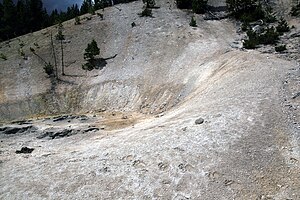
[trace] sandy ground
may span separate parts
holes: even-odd
[[[141,1],[105,9],[103,22],[95,16],[91,20],[82,22],[81,26],[74,26],[73,20],[64,24],[66,37],[66,63],[71,63],[66,69],[66,76],[51,90],[51,82],[43,73],[40,62],[27,51],[28,60],[23,60],[17,55],[18,39],[1,45],[1,49],[8,53],[8,61],[1,61],[0,109],[2,121],[16,119],[33,118],[24,125],[6,124],[2,127],[32,127],[23,133],[5,134],[5,130],[0,131],[0,199],[242,199],[300,199],[299,98],[299,64],[295,61],[287,61],[275,55],[251,51],[243,51],[235,48],[242,37],[236,33],[235,23],[227,19],[219,21],[204,21],[201,16],[196,16],[198,28],[189,27],[190,14],[176,9],[166,1],[157,1],[161,8],[153,11],[154,18],[141,18],[136,14],[142,10]],[[107,60],[107,64],[102,70],[94,70],[87,73],[81,70],[83,50],[93,37],[101,48],[101,57],[106,58],[118,54],[116,58]],[[18,38],[25,41],[25,50],[38,41],[40,47],[38,52],[49,59],[49,29]],[[24,146],[35,149],[29,154],[15,154]],[[55,137],[51,134],[70,130],[69,135]],[[71,114],[57,122],[53,116],[67,114]],[[195,125],[195,119],[204,118],[204,123]],[[133,20],[138,26],[131,27]]]

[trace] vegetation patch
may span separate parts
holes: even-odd
[[[192,17],[189,25],[193,27],[197,27],[197,24],[195,19],[193,18],[195,17]]]
[[[292,7],[291,11],[291,15],[294,16],[300,16],[300,1],[298,4]]]
[[[276,46],[275,49],[276,52],[282,52],[286,50],[287,50],[286,45],[278,45],[280,46]]]

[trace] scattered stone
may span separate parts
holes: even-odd
[[[178,165],[178,168],[182,171],[180,172],[184,172],[183,173],[187,171],[186,166],[187,165],[185,165],[181,163],[181,164]]]
[[[161,162],[158,164],[158,166],[160,170],[164,171],[168,168],[168,164]]]
[[[37,137],[38,139],[42,139],[48,137],[51,139],[59,138],[68,137],[74,134],[72,129],[64,129],[64,130],[57,132],[52,131],[48,131],[43,134],[42,135]]]
[[[37,128],[33,126],[29,126],[25,127],[4,127],[0,128],[0,133],[2,133],[8,135],[20,133],[23,133],[27,131],[35,131]]]
[[[17,150],[16,153],[17,154],[22,154],[20,153],[28,154],[32,153],[34,149],[35,148],[22,147],[21,150]]]
[[[296,98],[300,97],[300,92],[299,92],[293,96],[292,99],[296,99]]]
[[[128,117],[126,116],[122,116],[122,119],[128,119]]]
[[[32,120],[22,120],[18,121],[13,121],[12,124],[25,125],[32,124]]]
[[[224,184],[226,185],[224,186],[229,186],[233,184],[235,182],[232,180],[225,180]]]
[[[63,116],[58,116],[53,118],[53,122],[56,122],[65,120],[69,118],[69,116],[67,115]]]
[[[202,118],[198,118],[195,122],[196,125],[199,125],[204,123],[204,119]]]
[[[183,130],[181,131],[186,131],[187,129],[187,127],[185,127],[181,129]]]
[[[80,116],[75,117],[81,121],[84,121],[88,120],[88,116],[84,115],[80,115]]]
[[[101,112],[105,112],[107,110],[104,108],[102,108],[98,111]]]
[[[88,128],[88,129],[82,131],[85,133],[93,131],[99,131],[99,128],[93,127],[92,128]]]
[[[228,17],[228,14],[225,12],[209,12],[204,15],[204,20],[220,20],[224,19]]]

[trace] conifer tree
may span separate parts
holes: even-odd
[[[95,68],[95,56],[100,54],[100,50],[97,45],[97,42],[93,39],[91,43],[90,42],[85,50],[84,57],[84,59],[88,62],[81,67],[85,70],[89,70],[89,71]]]

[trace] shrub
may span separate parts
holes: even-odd
[[[195,17],[192,17],[190,22],[189,25],[193,27],[197,27],[197,24],[195,19],[193,18]]]
[[[45,63],[44,67],[42,68],[45,70],[46,74],[50,76],[53,75],[54,69],[53,65],[50,63]]]
[[[64,36],[62,32],[63,30],[63,26],[61,22],[60,22],[58,26],[58,34],[56,35],[56,39],[59,40],[64,40]]]
[[[290,15],[291,14],[293,16],[300,16],[300,3],[296,4],[298,5],[292,7]]]
[[[146,8],[154,8],[156,3],[155,4],[155,0],[143,0],[143,2],[146,6]]]
[[[284,18],[280,18],[279,23],[278,21],[278,26],[276,27],[277,33],[278,31],[281,35],[285,32],[289,32],[290,30],[290,26],[289,28],[288,24]]]
[[[241,27],[242,31],[244,31],[244,32],[250,29],[250,24],[248,22],[244,22],[244,24],[243,22]]]
[[[266,33],[261,34],[259,37],[259,43],[262,44],[276,44],[278,42],[279,38],[279,33],[277,32],[276,31],[274,27],[270,27],[272,28],[267,28],[265,32]]]
[[[78,17],[77,15],[75,18],[75,23],[73,24],[78,25],[80,25],[81,24],[80,19],[79,15]]]
[[[252,49],[256,48],[259,43],[259,35],[254,32],[255,31],[249,30],[247,32],[248,39],[243,42],[243,44],[244,48],[248,49]]]
[[[97,17],[98,15],[103,21],[104,17],[103,14],[99,13],[97,13]]]
[[[2,53],[0,53],[0,58],[4,60],[7,60],[7,57]]]
[[[143,9],[142,13],[139,14],[141,18],[142,17],[152,17],[152,10],[146,7],[145,9],[144,7],[144,11]]]
[[[264,19],[266,16],[266,14],[261,5],[261,4],[258,3],[258,0],[226,0],[227,8],[231,15],[240,20],[244,22],[251,22],[256,21],[260,19]]]
[[[279,33],[277,32],[276,31],[274,27],[270,27],[272,28],[267,28],[262,34],[258,34],[251,30],[247,31],[247,33],[248,39],[243,42],[243,44],[244,48],[249,49],[253,49],[257,47],[257,45],[262,44],[266,45],[268,44],[272,45],[277,43],[279,39]]]
[[[19,51],[20,56],[25,60],[26,58],[25,54],[22,48],[20,48]]]
[[[280,46],[276,46],[275,49],[276,52],[282,52],[286,50],[287,50],[286,45],[278,45]]]

